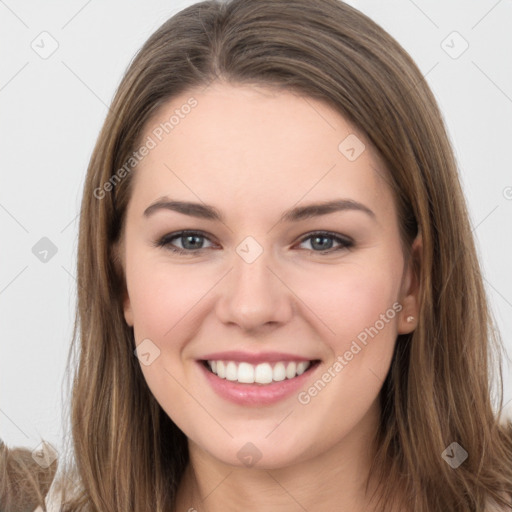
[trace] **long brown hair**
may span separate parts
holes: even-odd
[[[217,79],[230,83],[265,85],[323,100],[363,132],[386,165],[398,209],[403,245],[408,249],[419,232],[423,242],[420,273],[421,307],[416,331],[398,337],[392,364],[381,391],[382,414],[372,472],[382,484],[381,511],[387,511],[398,495],[405,496],[404,509],[417,512],[484,511],[490,499],[506,506],[501,496],[512,497],[512,424],[500,425],[495,414],[502,406],[502,378],[500,369],[496,397],[492,369],[498,367],[503,348],[493,326],[454,157],[438,106],[421,72],[404,49],[371,19],[339,0],[237,0],[222,2],[212,0],[195,4],[174,15],[151,36],[133,60],[119,86],[93,152],[87,172],[80,219],[77,274],[78,299],[73,350],[77,365],[73,376],[71,422],[73,465],[76,473],[75,492],[65,498],[62,511],[113,511],[161,512],[173,510],[177,488],[188,459],[186,437],[159,406],[146,385],[134,352],[133,332],[124,321],[121,296],[125,293],[124,278],[113,249],[122,229],[136,162],[130,161],[151,118],[165,102],[179,94]],[[440,455],[454,441],[470,455],[456,470],[451,468]]]

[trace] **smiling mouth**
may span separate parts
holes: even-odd
[[[254,384],[267,385],[287,380],[291,380],[309,371],[317,366],[321,360],[301,361],[296,361],[266,362],[255,365],[247,362],[203,360],[202,363],[209,371],[221,379],[236,382],[243,384]]]

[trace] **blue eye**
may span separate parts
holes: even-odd
[[[177,254],[195,255],[203,251],[209,247],[203,247],[203,241],[210,239],[201,232],[187,230],[165,235],[153,244],[157,247],[163,247]],[[312,249],[306,249],[312,252],[322,254],[331,253],[339,250],[348,249],[354,246],[354,242],[350,238],[325,231],[310,234],[302,239],[300,244],[310,240]],[[181,247],[176,247],[172,241],[180,239]],[[340,245],[332,249],[333,240]]]
[[[312,251],[322,254],[327,253],[331,253],[338,250],[353,248],[354,242],[347,237],[328,232],[316,232],[302,239],[301,243],[304,243],[306,241],[311,240],[311,247],[316,247],[320,249],[319,251]],[[332,249],[332,240],[336,241],[340,245]],[[326,239],[329,242],[325,243]]]
[[[197,253],[203,250],[201,239],[207,239],[207,237],[200,232],[196,231],[183,231],[166,235],[154,244],[158,247],[164,247],[178,254],[188,254]],[[177,247],[172,244],[172,241],[177,239],[181,240],[182,248]]]

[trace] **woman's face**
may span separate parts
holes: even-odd
[[[146,149],[133,173],[133,190],[127,213],[121,248],[127,288],[124,310],[127,323],[133,327],[141,369],[154,398],[193,443],[209,456],[230,464],[281,467],[314,457],[376,428],[379,392],[389,368],[397,334],[410,332],[416,325],[405,318],[416,313],[415,278],[403,258],[396,210],[384,169],[367,142],[338,113],[320,101],[264,88],[216,83],[205,90],[195,89],[170,100],[150,123],[142,139]],[[337,202],[331,209],[311,206]],[[218,375],[205,368],[209,359]],[[195,233],[180,236],[185,229]]]

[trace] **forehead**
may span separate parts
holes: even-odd
[[[387,184],[384,167],[364,136],[325,102],[293,93],[262,87],[214,83],[206,89],[192,89],[167,101],[146,125],[141,141],[151,148],[137,166],[134,175],[133,199],[142,204],[166,195],[188,200],[200,200],[219,205],[219,210],[231,207],[248,216],[253,211],[261,215],[262,206],[268,214],[286,209],[299,201],[310,202],[346,197],[372,205],[373,210],[393,211],[391,192]]]

